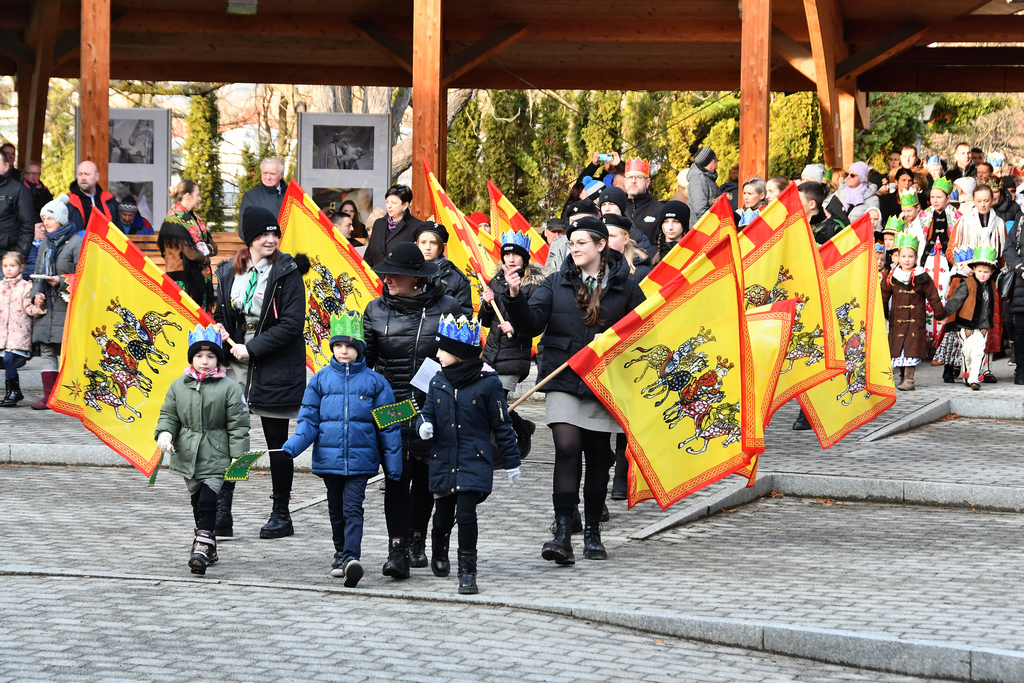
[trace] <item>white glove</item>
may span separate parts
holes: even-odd
[[[165,431],[159,434],[157,440],[157,445],[159,449],[168,455],[175,453],[175,449],[172,443],[172,433]]]
[[[519,467],[505,471],[507,473],[510,488],[515,486],[521,477],[521,472]]]
[[[433,426],[430,422],[423,422],[420,426],[418,430],[419,435],[422,440],[428,440],[432,438],[434,433]]]

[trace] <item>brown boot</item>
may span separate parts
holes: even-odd
[[[916,367],[912,366],[904,367],[904,379],[896,388],[902,391],[912,391],[916,389],[914,378]]]

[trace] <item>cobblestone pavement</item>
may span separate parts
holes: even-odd
[[[352,680],[471,681],[662,681],[739,682],[782,681],[908,681],[919,679],[855,670],[760,652],[696,643],[531,612],[470,605],[432,604],[246,587],[130,581],[6,577],[0,588],[0,680],[121,681],[176,681],[200,679],[227,681],[348,681]]]

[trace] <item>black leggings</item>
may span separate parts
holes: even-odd
[[[599,517],[604,506],[612,457],[609,433],[588,430],[566,423],[551,424],[555,449],[555,462],[553,482],[553,506],[556,515],[573,516],[579,501],[578,491],[583,474],[584,457],[586,461],[586,476],[584,480],[584,515],[590,517]]]
[[[1024,367],[1024,312],[1013,313],[1014,350],[1015,361],[1018,369],[1017,372],[1021,372],[1020,368]]]
[[[294,460],[281,450],[273,451],[269,453],[273,493],[275,494],[290,495],[292,487],[294,470]],[[282,418],[260,417],[268,449],[280,449],[288,439],[289,420]]]
[[[389,538],[407,538],[414,532],[426,533],[434,502],[432,494],[428,491],[428,464],[407,455],[403,461],[401,481],[385,480],[385,514]]]
[[[477,547],[478,529],[476,507],[480,501],[480,492],[470,491],[445,496],[436,500],[436,509],[434,513],[434,537],[450,533],[456,521],[458,522],[458,551],[476,551]]]
[[[215,527],[217,500],[217,493],[211,488],[207,484],[203,483],[198,491],[191,495],[191,502],[194,514],[195,525],[198,530],[205,530],[212,533]]]

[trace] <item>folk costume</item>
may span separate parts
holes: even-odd
[[[987,341],[994,328],[994,315],[998,297],[993,278],[981,283],[973,274],[967,278],[959,274],[951,280],[951,291],[946,303],[946,312],[950,315],[947,336],[953,336],[953,329],[960,342],[963,358],[961,367],[963,380],[974,390],[979,389],[983,376],[987,382],[992,373],[983,372],[990,366],[991,354],[986,352]],[[998,252],[991,246],[981,246],[974,250],[965,263],[973,269],[976,265],[989,265],[994,273],[997,266]]]
[[[180,202],[176,202],[171,208],[159,231],[158,246],[165,261],[167,274],[206,311],[212,313],[214,306],[213,272],[211,266],[211,258],[217,254],[217,246],[214,242],[211,233],[204,223],[194,212],[186,210]]]

